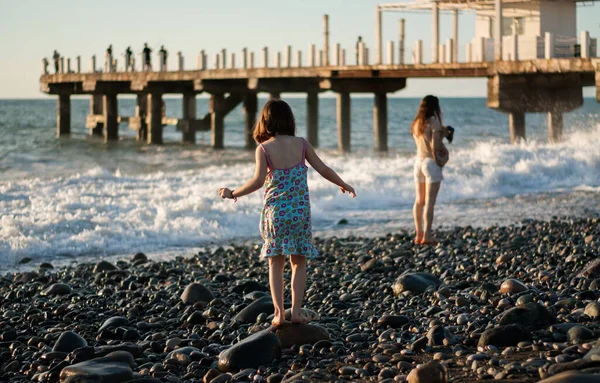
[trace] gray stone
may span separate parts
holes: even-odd
[[[596,383],[600,382],[600,375],[593,374],[587,374],[576,371],[566,371],[568,372],[561,373],[548,378],[538,382],[539,383]]]
[[[68,382],[72,383],[82,381],[94,380],[95,381],[117,383],[124,382],[133,378],[133,369],[135,366],[134,358],[130,353],[122,351],[118,351],[109,354],[104,357],[94,359],[65,367],[60,374],[60,382]]]
[[[586,327],[578,325],[569,329],[567,333],[568,338],[570,342],[575,343],[580,343],[591,340],[595,338],[595,333],[591,330]]]
[[[381,326],[388,326],[394,328],[398,328],[410,322],[410,318],[408,316],[404,315],[383,315],[383,316],[379,318],[377,324]]]
[[[257,368],[264,365],[270,365],[274,360],[281,358],[282,349],[282,345],[277,335],[267,329],[256,333],[243,340],[224,351],[219,355],[218,364],[219,371],[227,372],[236,372],[246,368]]]
[[[511,324],[488,329],[483,332],[479,340],[478,345],[484,347],[484,346],[493,345],[497,347],[501,347],[516,346],[519,342],[524,341],[531,340],[531,333],[525,330],[521,325]]]
[[[69,353],[73,351],[78,348],[85,347],[88,345],[87,341],[77,333],[70,331],[66,331],[61,334],[51,350],[55,351]]]
[[[206,287],[199,283],[191,283],[185,289],[181,296],[181,300],[185,303],[189,303],[193,304],[198,302],[202,302],[209,303],[215,298],[212,292]]]
[[[179,354],[182,354],[188,356],[190,356],[192,352],[200,352],[200,350],[194,347],[188,346],[184,347],[182,347],[174,350],[169,353],[165,359],[174,358]]]
[[[600,276],[600,259],[596,259],[588,263],[581,271],[578,275],[579,276],[587,278],[599,278]]]
[[[67,284],[61,283],[55,283],[47,288],[41,292],[41,295],[47,296],[62,295],[70,294],[72,292],[72,288]]]
[[[423,293],[430,287],[435,287],[440,286],[441,282],[438,278],[431,274],[423,272],[416,272],[402,275],[398,277],[393,286],[394,295],[398,295],[405,291],[409,291],[418,294]]]
[[[93,270],[94,273],[97,273],[107,271],[111,271],[118,270],[118,268],[114,265],[106,261],[100,261],[100,262],[96,264]]]
[[[274,308],[272,300],[270,296],[264,296],[253,302],[249,305],[240,311],[233,319],[233,320],[244,323],[252,323],[256,322],[256,318],[263,313],[269,315],[274,313]]]
[[[511,308],[502,314],[498,324],[501,325],[518,324],[530,329],[540,329],[549,326],[556,322],[555,318],[542,304],[530,302],[518,307]]]
[[[115,316],[110,318],[106,320],[98,330],[98,332],[102,332],[104,330],[111,328],[113,328],[125,326],[129,326],[129,321],[127,318],[123,317],[119,317]]]
[[[278,337],[283,348],[289,348],[295,345],[311,344],[323,340],[329,340],[330,337],[328,331],[324,328],[320,326],[312,324],[300,324],[284,323],[273,330]]]
[[[600,317],[600,304],[597,302],[590,302],[585,308],[584,314],[594,319]]]
[[[448,380],[448,375],[446,367],[437,361],[432,361],[422,365],[412,370],[407,377],[408,383],[446,383]]]

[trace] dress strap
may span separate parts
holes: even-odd
[[[306,151],[307,142],[306,141],[303,137],[302,139],[303,141],[302,158],[302,164],[305,165]]]
[[[260,146],[260,147],[264,153],[266,158],[267,164],[270,169],[273,169],[273,167],[271,163],[270,158],[267,151],[266,150],[262,143],[258,145]]]

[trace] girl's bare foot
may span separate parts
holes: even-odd
[[[272,325],[276,327],[281,325],[287,322],[285,318],[285,314],[283,313],[276,313],[271,323],[272,323]]]
[[[290,318],[292,323],[308,323],[310,322],[310,318],[303,314],[301,310],[297,311],[299,312],[292,312],[291,314],[291,318]]]

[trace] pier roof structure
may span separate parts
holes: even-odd
[[[447,10],[485,9],[494,9],[496,0],[418,0],[408,2],[379,4],[377,7],[381,10],[392,11],[429,11],[435,6],[434,3],[437,3],[437,7],[442,11]],[[568,1],[578,3],[583,5],[590,4],[597,2],[599,0],[502,0],[502,5],[531,4],[545,2]]]

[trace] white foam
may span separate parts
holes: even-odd
[[[252,163],[236,162],[228,165],[209,165],[193,170],[158,171],[144,175],[129,174],[122,168],[111,171],[98,167],[79,174],[48,179],[36,178],[0,183],[0,265],[12,264],[22,257],[47,258],[71,256],[126,254],[138,251],[154,252],[175,247],[198,247],[210,242],[258,237],[258,223],[262,201],[262,191],[240,199],[237,204],[218,198],[217,189],[224,186],[237,187],[251,177],[254,169]],[[598,144],[600,125],[589,130],[569,133],[563,142],[556,144],[532,142],[515,146],[493,141],[476,143],[468,148],[451,151],[451,161],[445,169],[445,179],[439,198],[438,218],[447,222],[495,222],[491,211],[518,218],[524,211],[531,215],[552,213],[546,204],[561,203],[552,193],[590,193],[597,196],[600,186],[600,152]],[[372,156],[343,157],[324,154],[323,159],[358,191],[358,199],[351,199],[311,169],[309,176],[315,234],[350,234],[375,235],[410,225],[414,188],[412,174],[413,158],[401,155],[383,158]],[[512,206],[511,197],[532,195],[541,196],[550,195],[543,204],[530,203],[527,208]],[[348,218],[350,226],[335,226],[339,218]]]

